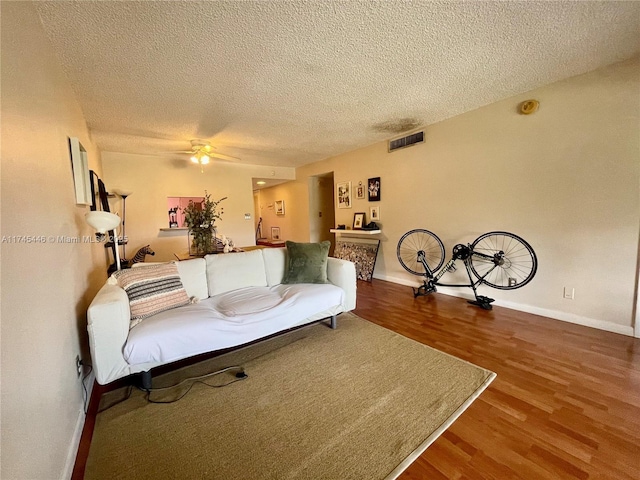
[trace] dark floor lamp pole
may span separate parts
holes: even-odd
[[[126,210],[126,198],[133,192],[121,192],[117,194],[123,199],[123,205],[122,228],[122,238],[123,254],[123,258],[126,259],[126,232],[125,228]]]

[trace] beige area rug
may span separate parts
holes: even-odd
[[[171,400],[187,394],[177,402],[169,404],[149,404],[140,390],[134,390],[130,398],[100,413],[97,418],[86,469],[86,479],[219,479],[224,480],[299,479],[366,480],[397,478],[471,403],[496,378],[494,373],[428,347],[350,314],[338,316],[338,329],[332,330],[323,323],[312,325],[264,342],[155,378],[153,388],[175,384],[187,378],[235,365],[243,366],[249,377],[219,389],[188,381],[175,389],[151,392],[151,400]],[[213,386],[235,381],[235,369],[205,380]],[[101,408],[117,401],[124,391],[114,391],[103,397]]]

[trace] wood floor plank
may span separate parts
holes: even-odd
[[[498,377],[454,424],[399,477],[406,480],[445,478],[466,479],[597,479],[640,480],[640,340],[625,336],[499,307],[486,311],[468,304],[464,299],[437,294],[413,299],[411,288],[375,279],[371,282],[359,282],[357,315],[425,344],[496,372]]]

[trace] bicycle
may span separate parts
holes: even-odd
[[[512,233],[501,231],[494,231],[483,234],[470,244],[458,244],[453,247],[452,257],[443,268],[445,256],[444,245],[437,235],[430,231],[422,229],[415,229],[406,233],[400,238],[397,248],[397,258],[404,269],[413,274],[426,277],[421,286],[417,288],[413,287],[414,297],[430,294],[437,291],[436,286],[455,287],[471,287],[476,300],[468,302],[487,310],[491,310],[494,299],[477,294],[477,287],[482,284],[501,290],[511,290],[523,287],[531,281],[536,274],[538,262],[533,248],[522,238]],[[457,260],[463,260],[469,279],[469,284],[453,284],[439,283],[445,273],[455,271]]]

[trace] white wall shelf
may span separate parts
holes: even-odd
[[[333,233],[337,234],[356,235],[371,235],[380,234],[381,230],[380,229],[372,230],[365,230],[343,229],[331,229],[330,232]]]

